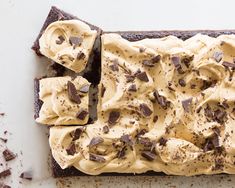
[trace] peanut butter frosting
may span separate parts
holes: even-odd
[[[85,23],[81,21],[77,20],[66,20],[62,21],[57,21],[50,24],[46,29],[39,40],[40,52],[47,57],[60,64],[78,73],[85,69],[97,35],[97,31],[92,29]]]
[[[44,78],[39,81],[39,98],[43,103],[40,110],[39,116],[35,121],[42,124],[51,125],[83,125],[87,123],[89,118],[88,111],[88,102],[89,98],[88,95],[90,84],[84,77],[78,76],[75,78],[71,78],[69,75],[64,77],[60,77]]]
[[[235,174],[235,88],[234,75],[235,65],[234,61],[235,53],[235,35],[222,35],[216,38],[198,34],[184,41],[176,37],[172,36],[156,39],[146,39],[135,42],[129,42],[117,34],[103,34],[102,39],[102,68],[98,108],[98,119],[95,123],[84,126],[71,126],[67,127],[57,126],[51,128],[49,142],[53,156],[62,169],[72,166],[87,174],[95,175],[107,172],[130,173],[143,173],[147,171],[163,172],[167,174],[191,176],[191,175],[224,173]]]

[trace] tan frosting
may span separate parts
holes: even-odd
[[[88,112],[88,99],[89,101],[88,93],[79,93],[81,96],[81,102],[82,103],[78,104],[70,100],[68,95],[67,84],[70,80],[75,86],[78,92],[83,86],[91,84],[87,80],[80,76],[78,76],[73,80],[70,76],[60,77],[44,78],[39,81],[39,97],[43,102],[42,106],[39,113],[39,117],[35,121],[42,124],[51,125],[82,125],[87,123],[89,116],[87,115],[83,121],[75,116],[79,111],[84,110]]]
[[[81,21],[77,20],[67,20],[63,21],[57,21],[52,23],[48,26],[39,40],[40,52],[47,57],[60,64],[78,73],[85,69],[89,56],[91,52],[97,35],[97,31],[92,29],[85,23]],[[71,45],[70,41],[70,37],[77,37],[81,40],[81,44],[77,45]],[[58,40],[61,35],[64,41],[62,43]],[[82,54],[82,56],[78,57],[78,54]]]
[[[146,39],[135,42],[130,42],[115,34],[104,34],[102,38],[102,76],[101,80],[98,110],[98,121],[93,124],[88,125],[80,137],[74,141],[74,131],[80,127],[54,127],[50,129],[50,137],[49,141],[53,156],[63,169],[72,166],[88,174],[96,175],[104,172],[141,173],[151,170],[168,174],[189,176],[199,174],[207,174],[226,173],[235,174],[235,114],[234,110],[235,96],[235,83],[231,68],[227,68],[221,64],[225,61],[232,63],[235,56],[235,35],[222,35],[217,38],[213,38],[199,34],[185,41],[172,36],[159,39]],[[182,60],[187,57],[193,57],[188,67],[181,63],[184,73],[180,74],[172,62],[172,57],[178,57]],[[146,147],[139,141],[146,137],[152,142],[151,149],[147,148],[156,157],[151,161],[142,154]],[[148,82],[142,81],[136,77],[133,82],[127,82],[126,76],[135,74],[139,68],[141,72],[147,72]],[[209,118],[205,111],[208,106],[214,111],[219,110],[226,113],[225,117],[218,116],[217,120]],[[143,60],[148,60],[158,55],[162,57],[152,68],[142,64]],[[159,95],[165,97],[169,104],[166,109],[159,103],[154,95],[154,91],[158,91]],[[120,116],[113,125],[109,123],[109,116],[112,111],[120,111]],[[183,108],[182,101],[192,97],[192,102],[187,113]],[[92,147],[87,146],[94,137],[101,137],[104,141]],[[106,161],[100,162],[90,160],[90,153],[102,156]],[[129,134],[133,143],[132,147],[121,140],[121,136]],[[214,52],[223,52],[223,58],[217,63],[215,59]],[[144,113],[140,107],[141,103],[147,105],[152,113]],[[68,154],[67,149],[71,146],[74,142],[76,152],[72,155]],[[123,147],[127,147],[123,158],[118,158],[118,153]],[[128,91],[131,84],[136,84],[137,93]],[[109,126],[109,133],[103,133],[103,126]],[[137,136],[142,129],[148,130],[144,135]],[[182,87],[179,83],[179,79],[183,79],[186,85]],[[215,82],[205,88],[203,83]]]

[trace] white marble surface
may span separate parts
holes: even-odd
[[[47,128],[34,124],[33,113],[33,78],[42,74],[45,67],[42,59],[37,58],[30,48],[40,29],[51,6],[54,5],[76,15],[81,18],[101,27],[105,30],[148,30],[171,29],[235,29],[235,24],[234,20],[235,14],[234,8],[235,2],[231,0],[214,0],[208,1],[203,0],[191,1],[187,0],[169,1],[171,0],[157,1],[119,0],[115,1],[105,0],[95,1],[87,0],[83,1],[79,0],[42,0],[38,1],[28,0],[0,0],[0,65],[0,112],[6,112],[6,117],[0,117],[0,136],[8,138],[8,144],[0,143],[0,152],[2,152],[6,146],[19,155],[16,159],[0,167],[0,171],[8,167],[12,168],[12,175],[5,179],[1,179],[0,182],[6,182],[14,188],[23,187],[30,187],[34,188],[43,187],[48,188],[65,187],[68,185],[74,187],[145,187],[231,187],[235,186],[235,176],[210,176],[188,177],[91,177],[69,178],[64,180],[51,178],[50,172],[48,169],[48,145],[46,132]],[[34,181],[21,181],[19,175],[22,171],[31,169],[34,174]],[[2,134],[5,130],[9,131],[6,135]],[[0,161],[3,162],[2,154],[0,156]]]

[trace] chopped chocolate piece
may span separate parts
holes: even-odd
[[[125,75],[126,79],[126,81],[127,83],[132,82],[134,81],[135,77],[136,76],[130,75]]]
[[[224,164],[223,165],[223,161],[220,157],[219,159],[215,159],[215,166],[211,169],[214,170],[223,170]]]
[[[157,114],[155,117],[154,115],[153,122],[156,123],[157,122],[158,118]]]
[[[137,90],[136,85],[135,84],[131,84],[128,89],[128,91],[132,92],[136,92]]]
[[[181,62],[184,64],[185,64],[186,67],[189,68],[191,60],[192,61],[194,57],[193,55],[191,56],[187,56],[182,58]]]
[[[71,143],[67,149],[66,150],[67,154],[70,155],[74,155],[76,152],[76,147],[74,143]]]
[[[162,108],[166,110],[169,106],[170,105],[169,101],[167,101],[165,97],[160,95],[159,94],[157,90],[155,90],[153,94],[158,103]]]
[[[8,169],[6,170],[5,170],[1,172],[0,173],[0,178],[4,178],[11,175],[11,171],[12,170]]]
[[[221,61],[223,57],[223,53],[221,52],[216,52],[213,54],[213,58],[214,58],[216,62],[220,62]]]
[[[221,106],[225,109],[228,109],[229,107],[229,106],[226,101],[225,99],[224,101],[223,101]]]
[[[227,114],[226,112],[219,109],[217,109],[214,113],[214,120],[218,122],[219,123],[224,123],[226,118]]]
[[[180,86],[185,87],[186,86],[186,82],[182,79],[178,79],[180,80],[178,82]]]
[[[33,179],[32,172],[30,171],[26,171],[22,173],[21,172],[20,178],[28,180],[32,180]]]
[[[6,114],[4,113],[0,113],[0,116],[4,116]]]
[[[143,151],[141,154],[143,157],[150,161],[152,161],[156,158],[156,154],[153,153],[149,151]]]
[[[11,151],[9,149],[5,149],[3,152],[4,159],[7,161],[9,161],[15,159],[16,155]]]
[[[73,45],[75,46],[73,47],[80,46],[82,42],[82,38],[73,36],[72,35],[69,39],[70,45],[74,46]]]
[[[161,57],[162,56],[158,55],[149,60],[143,60],[142,64],[149,67],[153,67],[155,64],[160,62]]]
[[[12,187],[1,182],[0,184],[0,188],[10,188]]]
[[[148,117],[149,116],[152,114],[152,110],[145,104],[143,103],[141,104],[140,105],[140,110],[144,116]]]
[[[150,81],[149,80],[147,75],[146,72],[139,72],[141,73],[137,73],[136,76],[139,80],[146,82]]]
[[[190,87],[191,89],[195,89],[196,88],[196,84],[191,84]]]
[[[103,129],[103,131],[106,135],[109,131],[109,127],[108,126],[104,126]]]
[[[210,106],[209,107],[208,103],[204,111],[205,116],[206,116],[209,120],[213,118],[213,112]]]
[[[67,82],[68,95],[70,100],[78,104],[82,103],[81,102],[80,96],[79,95],[74,84],[70,81]]]
[[[126,153],[126,146],[124,146],[119,152],[118,150],[117,157],[120,159],[124,158],[124,157]]]
[[[120,112],[116,111],[111,111],[109,115],[108,123],[112,125],[113,125],[118,122],[116,121],[118,120],[120,116]]]
[[[61,34],[59,37],[58,35],[58,40],[56,40],[56,44],[61,45],[65,40],[65,39]]]
[[[106,89],[102,83],[101,88],[101,97],[103,97],[106,90]]]
[[[112,71],[119,71],[118,62],[116,61],[114,61],[112,65],[109,66]]]
[[[125,143],[130,146],[134,146],[132,145],[134,144],[130,135],[126,134],[122,136],[121,135],[120,141],[124,142]]]
[[[92,161],[99,162],[100,163],[104,163],[106,161],[105,158],[99,155],[94,154],[90,153],[89,155],[89,159]]]
[[[142,47],[140,47],[139,50],[140,53],[143,53],[146,49]]]
[[[84,129],[82,128],[77,128],[74,132],[72,141],[74,141],[80,138],[81,135]]]
[[[139,143],[147,147],[151,147],[153,144],[153,142],[148,138],[144,138],[140,137],[139,139]]]
[[[188,99],[182,101],[182,105],[185,112],[190,112],[190,107],[192,103],[192,97]]]
[[[3,139],[5,138],[0,137],[0,141],[1,140],[5,143],[7,143],[8,139]]]
[[[76,116],[78,119],[83,120],[84,120],[89,113],[85,110],[82,110],[78,112]]]
[[[162,137],[159,139],[159,145],[166,146],[167,141],[168,140]]]
[[[146,133],[148,131],[146,129],[142,129],[139,131],[137,131],[136,137],[138,138]]]
[[[210,81],[203,80],[203,85],[199,88],[202,90],[204,90],[210,87],[214,87],[217,81],[216,80]]]
[[[175,56],[171,58],[171,61],[175,67],[179,74],[183,74],[184,72],[181,65],[180,64],[180,57],[176,56]]]
[[[83,93],[87,93],[89,90],[89,86],[90,88],[89,84],[83,86],[78,90]]]
[[[100,137],[96,137],[92,138],[88,146],[91,147],[92,147],[104,142],[104,139]]]
[[[202,108],[201,105],[200,107],[196,109],[196,113],[200,113],[200,112]]]
[[[228,62],[224,61],[222,64],[224,67],[229,68],[235,68],[235,64],[233,63]]]
[[[86,57],[84,53],[80,51],[81,52],[78,52],[77,56],[77,60],[82,60],[86,58],[84,57]]]

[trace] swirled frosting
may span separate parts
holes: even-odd
[[[47,57],[60,64],[78,73],[85,69],[97,35],[97,31],[90,28],[87,24],[81,21],[77,20],[67,20],[63,21],[57,21],[50,24],[46,29],[39,40],[40,52]]]
[[[135,42],[129,42],[117,34],[103,34],[102,39],[102,74],[100,88],[98,109],[98,120],[93,124],[82,127],[77,126],[67,127],[51,127],[49,141],[53,157],[63,169],[72,166],[85,173],[94,175],[106,172],[133,173],[141,173],[151,170],[168,174],[191,176],[189,175],[226,173],[235,174],[235,83],[234,79],[235,35],[222,35],[216,38],[198,34],[184,41],[173,36],[157,39],[146,39]]]
[[[88,111],[88,99],[89,101],[88,92],[90,84],[87,80],[80,76],[73,79],[68,76],[63,77],[59,77],[45,78],[39,81],[39,98],[43,103],[39,112],[39,116],[35,121],[42,124],[51,125],[82,125],[87,123],[89,118]],[[70,95],[77,95],[77,100],[73,100],[74,98],[73,96],[71,97]]]

